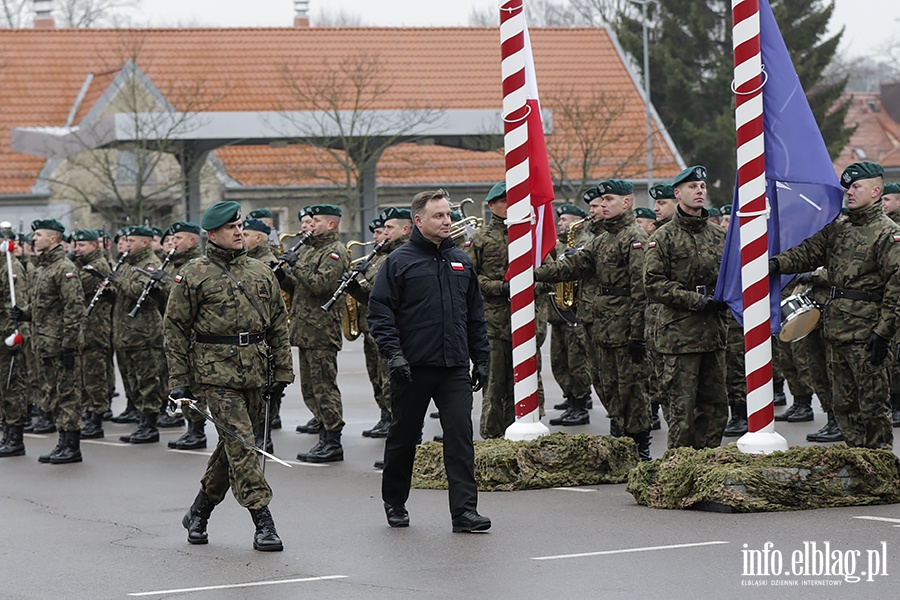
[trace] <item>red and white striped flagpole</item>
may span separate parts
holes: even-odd
[[[768,268],[768,246],[766,186],[764,153],[763,88],[767,80],[761,61],[759,0],[732,0],[733,21],[734,77],[733,87],[736,97],[737,165],[738,171],[739,232],[741,244],[741,274],[744,312],[745,368],[747,391],[748,432],[738,440],[737,445],[745,453],[767,454],[777,450],[787,450],[787,441],[775,431],[773,401],[770,294]]]
[[[539,421],[535,317],[533,278],[534,257],[532,239],[533,220],[530,187],[530,172],[528,148],[528,114],[531,109],[526,103],[525,74],[526,63],[525,48],[525,22],[523,0],[509,0],[500,7],[501,22],[500,26],[502,69],[504,137],[507,193],[507,220],[509,240],[509,270],[511,305],[512,345],[516,421],[506,430],[505,438],[512,440],[524,440],[533,439],[549,432],[548,428]]]

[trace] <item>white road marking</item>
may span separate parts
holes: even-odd
[[[124,442],[116,442],[104,441],[93,439],[88,439],[86,440],[81,440],[81,443],[86,444],[102,445],[114,447],[125,448],[134,446],[136,445]]]
[[[47,439],[49,436],[45,434],[23,433],[24,438],[37,439]]]
[[[577,488],[571,487],[555,487],[551,489],[565,491],[577,492],[586,493],[596,492],[596,489]]]
[[[868,520],[886,522],[891,523],[895,523],[894,527],[900,527],[900,519],[895,518],[891,518],[870,516],[856,516],[855,519]]]
[[[328,464],[315,463],[311,463],[299,461],[286,460],[284,461],[292,465],[299,466],[319,468],[328,467]],[[212,452],[206,452],[194,450],[185,450],[171,449],[171,448],[166,451],[182,454],[190,454],[203,456],[207,457],[211,456]]]
[[[182,593],[216,590],[244,588],[295,583],[320,581],[346,578],[349,576],[339,575],[325,576],[283,580],[279,580],[255,582],[240,584],[234,584],[200,587],[164,590],[135,593],[129,593],[128,596],[138,597]]]
[[[532,557],[532,560],[550,560],[574,558],[620,554],[661,550],[708,546],[715,545],[729,544],[731,542],[725,541],[711,541],[709,542],[691,543],[649,547],[623,549],[562,555],[536,557]]]

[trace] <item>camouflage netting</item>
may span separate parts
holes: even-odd
[[[627,489],[640,504],[655,508],[681,509],[723,505],[737,512],[763,512],[896,503],[900,501],[900,459],[891,452],[841,446],[823,447],[795,447],[768,455],[742,454],[734,443],[724,447],[701,450],[682,448],[669,450],[658,460],[642,464],[630,473]]]
[[[636,446],[631,438],[618,438],[582,434],[572,435],[556,432],[531,441],[515,442],[499,439],[475,443],[475,473],[479,491],[507,491],[556,487],[592,485],[604,483],[625,483],[629,473],[638,463]],[[442,444],[428,441],[417,448],[411,487],[423,489],[447,489],[447,481],[443,463]]]

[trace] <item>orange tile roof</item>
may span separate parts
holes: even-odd
[[[852,93],[851,106],[845,119],[847,125],[858,125],[856,130],[843,150],[834,162],[836,170],[839,174],[848,164],[861,160],[876,161],[886,168],[900,168],[900,125],[889,116],[882,106],[879,93]],[[857,153],[857,148],[865,151],[865,158]]]
[[[377,80],[383,91],[372,102],[370,109],[392,109],[428,105],[450,109],[499,109],[501,105],[499,32],[494,28],[309,28],[301,29],[154,29],[132,30],[98,29],[36,30],[0,30],[0,107],[0,193],[28,193],[45,161],[39,158],[10,152],[10,128],[20,126],[62,126],[88,73],[96,73],[75,120],[84,119],[130,56],[178,110],[245,111],[302,110],[285,81],[284,70],[319,77],[342,57],[363,55],[378,58],[384,66]],[[605,164],[594,169],[593,177],[609,176],[611,167],[629,161],[624,177],[645,177],[644,107],[638,92],[605,30],[593,28],[549,28],[530,31],[543,107],[553,109],[556,96],[581,97],[604,94],[621,99],[623,110],[614,117],[611,129],[616,142],[606,149]],[[493,181],[503,176],[502,154],[417,146],[388,151],[379,170],[379,183],[434,181]],[[316,178],[290,167],[310,159],[296,148],[232,147],[216,151],[231,176],[244,185],[316,184]],[[679,170],[671,150],[657,130],[654,149],[656,178],[673,177]],[[574,126],[554,111],[555,131],[547,143],[562,143]],[[404,154],[415,156],[423,168],[405,169]]]

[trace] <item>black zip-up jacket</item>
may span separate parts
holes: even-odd
[[[444,240],[439,246],[428,240],[414,226],[409,242],[390,253],[378,273],[368,303],[367,318],[370,330],[383,356],[390,358],[401,351],[411,366],[468,367],[470,359],[475,363],[487,363],[489,352],[483,301],[474,267],[465,253],[456,247],[451,238]]]

